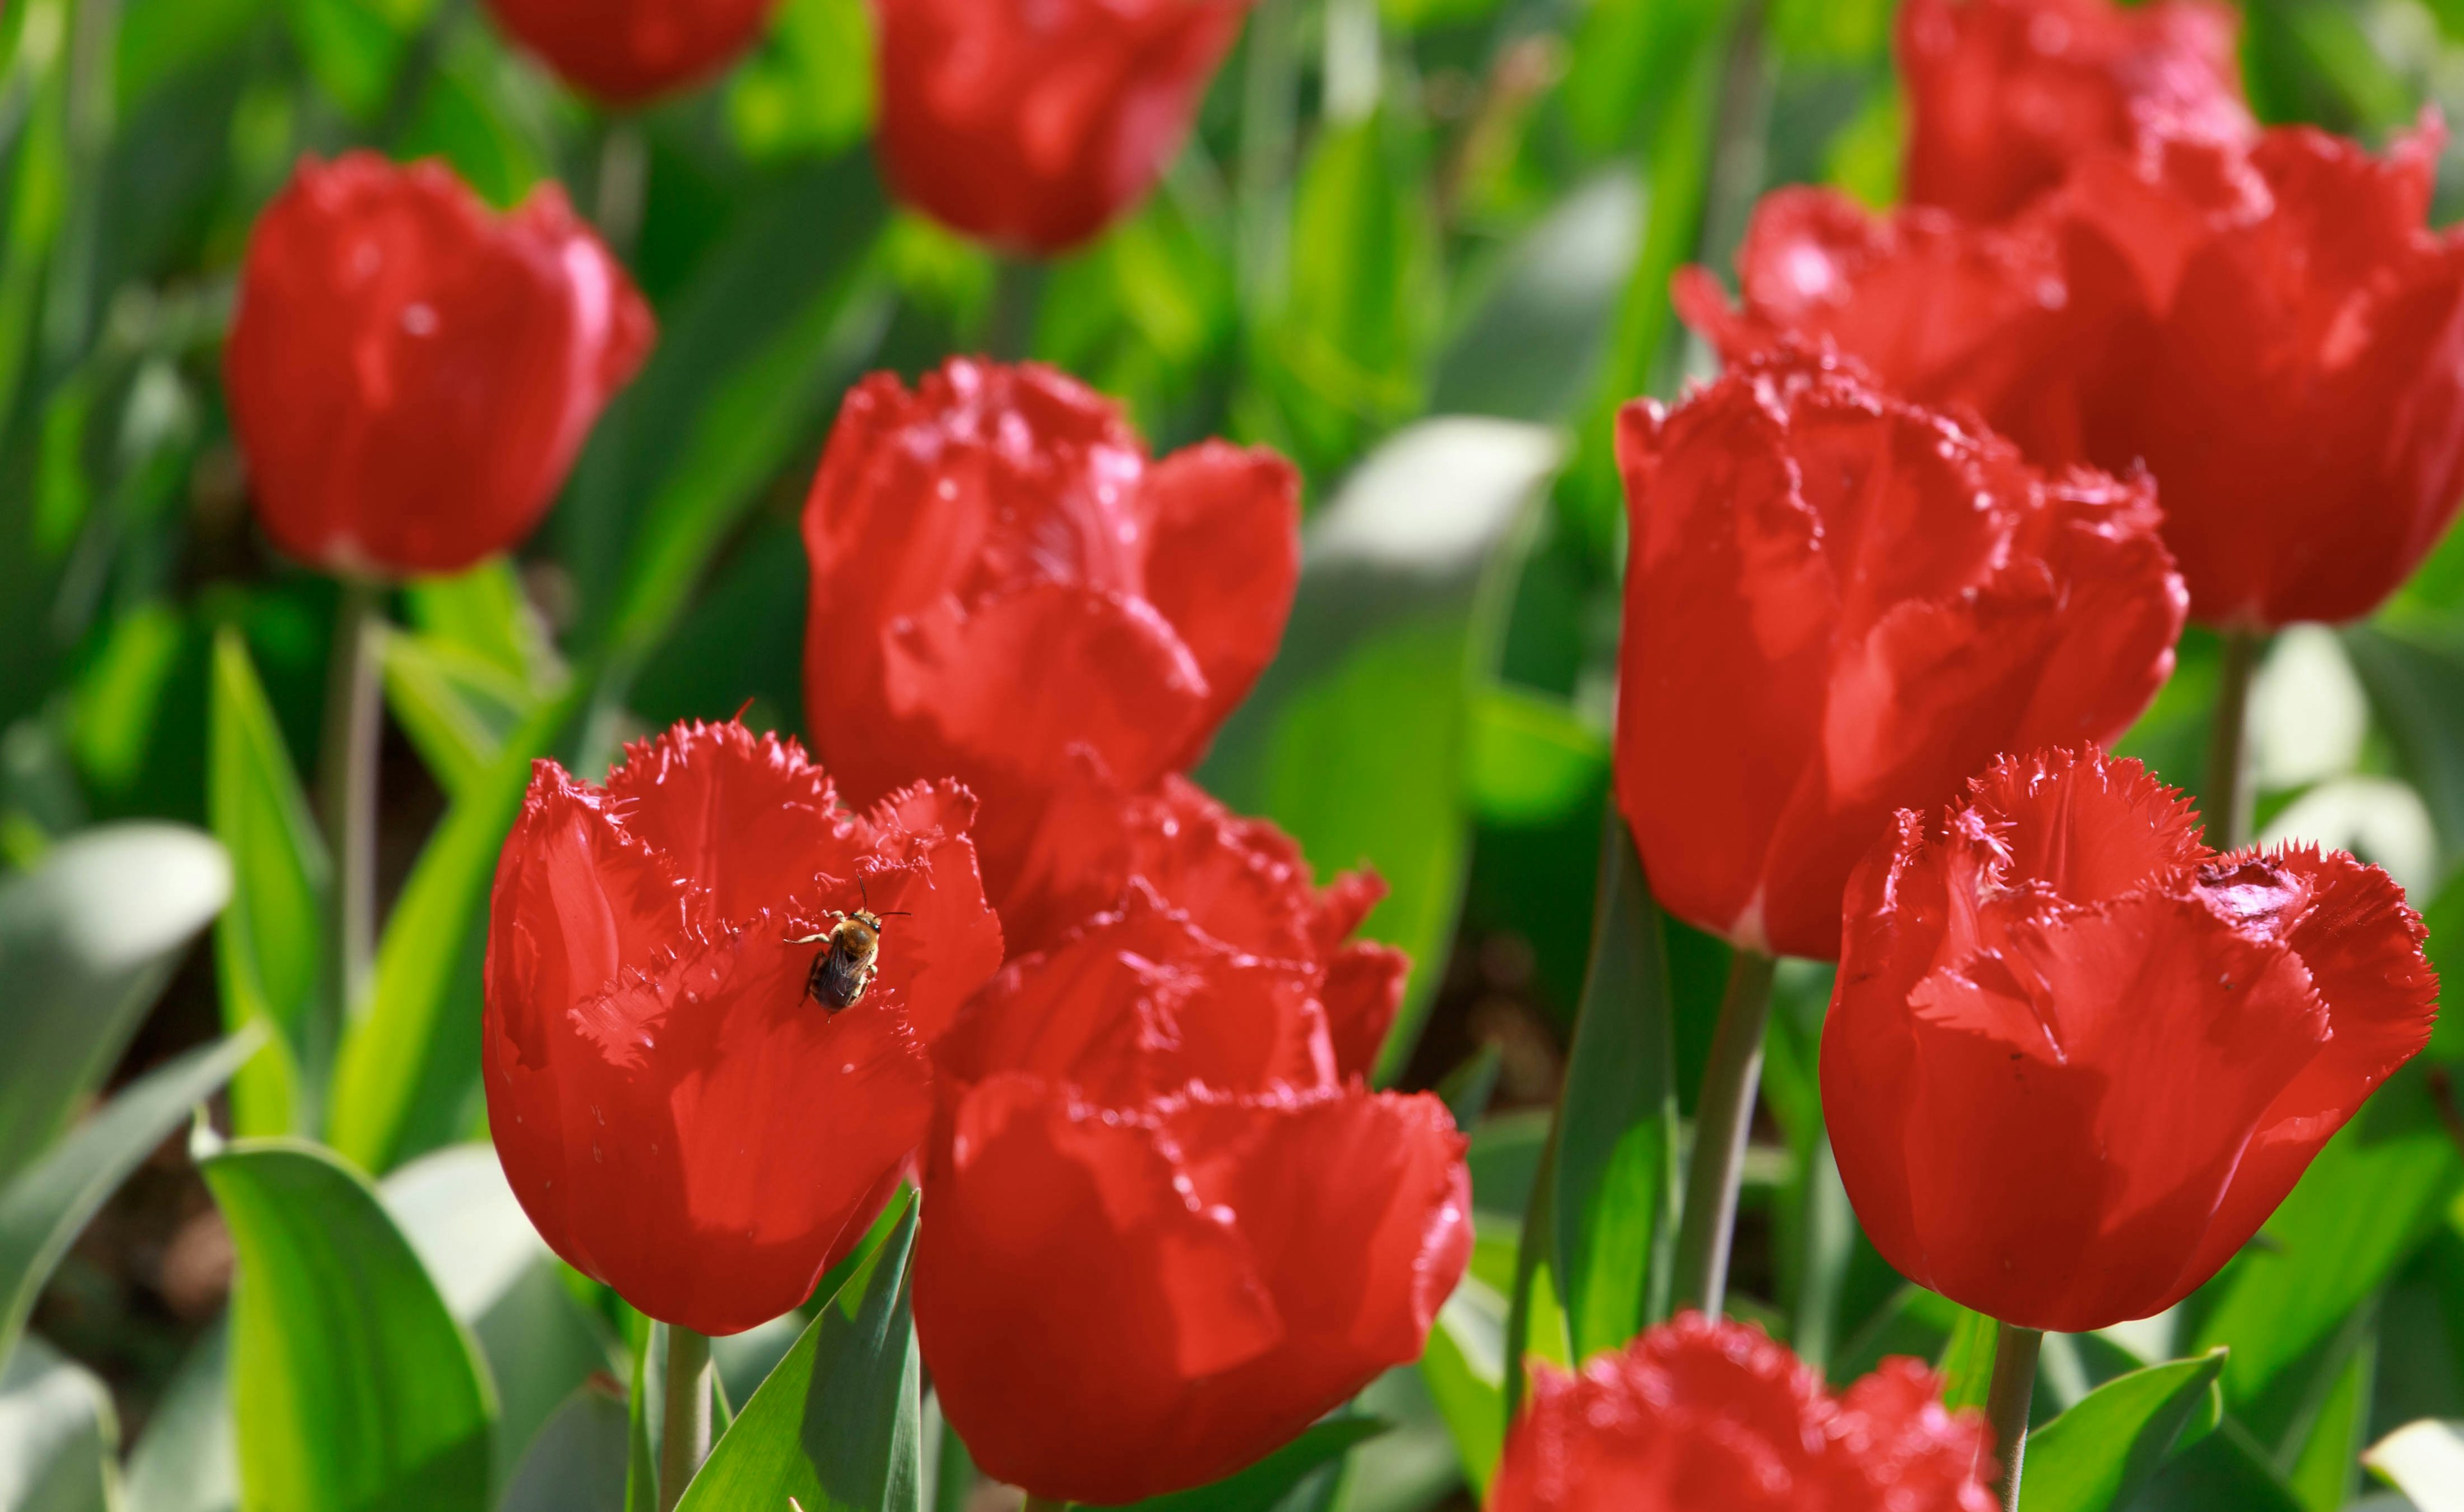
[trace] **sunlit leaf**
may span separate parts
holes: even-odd
[[[2131,1505],[2130,1495],[2155,1476],[2177,1438],[2208,1398],[2224,1366],[2224,1353],[2220,1350],[2193,1359],[2153,1367],[2110,1381],[2030,1436],[2025,1455],[2021,1512],[2103,1512]]]

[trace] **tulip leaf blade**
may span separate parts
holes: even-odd
[[[301,1132],[315,1125],[314,1107],[339,1029],[326,927],[332,882],[330,858],[240,630],[228,624],[215,634],[209,711],[208,806],[212,830],[230,856],[235,876],[231,901],[215,923],[216,966],[226,1027],[263,1022],[276,1031],[265,1053],[236,1076],[231,1093],[234,1130],[243,1137]]]
[[[2303,1506],[2239,1422],[2229,1417],[2221,1420],[2214,1430],[2171,1456],[2132,1500],[2115,1505],[2116,1512],[2306,1512]],[[2033,1442],[2027,1467],[2033,1481],[2036,1459]],[[2035,1504],[2023,1500],[2023,1510]]]
[[[1391,1425],[1381,1418],[1360,1415],[1345,1415],[1319,1421],[1289,1443],[1244,1469],[1213,1483],[1139,1501],[1125,1512],[1272,1512],[1310,1476],[1334,1463],[1357,1446],[1387,1432]]]
[[[157,1068],[127,1088],[0,1190],[0,1360],[6,1360],[16,1345],[44,1285],[75,1238],[123,1179],[262,1046],[262,1033],[251,1028],[228,1039],[191,1051]]]
[[[1965,1307],[1958,1307],[1950,1337],[1945,1345],[1937,1367],[1943,1378],[1945,1405],[1955,1411],[1965,1408],[1983,1409],[1987,1404],[1996,1354],[1996,1326],[1992,1320]]]
[[[715,1512],[741,1507],[784,1507],[791,1497],[807,1512],[918,1512],[921,1487],[920,1361],[909,1311],[917,1203],[909,1198],[905,1214],[869,1264],[857,1268],[739,1412],[686,1492],[677,1512]]]
[[[369,1512],[474,1512],[488,1505],[495,1401],[477,1352],[365,1178],[321,1147],[294,1140],[238,1141],[200,1164],[230,1226],[239,1264],[231,1315],[231,1384],[244,1503],[254,1512],[323,1512],[343,1506]]]
[[[2423,1419],[2409,1423],[2382,1438],[2362,1456],[2364,1463],[2410,1499],[2422,1512],[2464,1512],[2464,1422]]]
[[[2101,1512],[2129,1506],[2132,1494],[2157,1475],[2184,1428],[2206,1402],[2225,1367],[2226,1353],[2219,1348],[2199,1357],[2151,1367],[2121,1376],[2097,1389],[2027,1440],[2021,1512]]]
[[[625,1512],[627,1491],[628,1419],[627,1403],[594,1384],[578,1388],[545,1421],[511,1477],[495,1512]]]
[[[93,1373],[38,1339],[30,1339],[0,1369],[0,1420],[8,1429],[0,1437],[0,1491],[7,1492],[11,1512],[118,1512],[116,1458],[121,1430],[109,1390]]]
[[[527,792],[532,760],[548,749],[579,705],[579,691],[545,700],[506,743],[482,783],[454,798],[406,881],[379,944],[370,1003],[344,1034],[336,1067],[327,1139],[337,1151],[363,1168],[380,1172],[451,1137],[476,1076],[479,960],[485,945],[486,902],[501,848]]]
[[[35,869],[0,881],[0,977],[9,990],[9,1056],[0,1069],[0,1181],[29,1167],[61,1133],[79,1105],[101,1083],[193,938],[225,906],[231,889],[231,868],[222,848],[203,833],[165,823],[127,823],[90,830],[53,848]]]
[[[2233,1351],[2221,1378],[2227,1403],[2266,1443],[2281,1433],[2290,1412],[2281,1399],[2301,1394],[2291,1373],[2334,1335],[2349,1314],[2384,1284],[2436,1229],[2441,1212],[2464,1183],[2464,1167],[2423,1071],[2417,1065],[2393,1076],[2325,1146],[2253,1243],[2209,1286],[2212,1300],[2198,1331],[2199,1347],[2227,1346]]]

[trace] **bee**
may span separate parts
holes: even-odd
[[[885,917],[910,917],[904,910],[878,914],[869,909],[869,897],[862,907],[851,913],[831,911],[832,927],[825,933],[791,939],[789,945],[827,944],[811,962],[805,985],[805,993],[833,1014],[859,1002],[869,988],[876,969]]]

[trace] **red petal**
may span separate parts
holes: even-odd
[[[1189,648],[1212,692],[1198,745],[1182,753],[1177,765],[1194,764],[1205,738],[1241,703],[1278,648],[1296,589],[1300,567],[1298,474],[1289,463],[1271,453],[1209,441],[1164,458],[1148,475],[1140,498],[1149,517],[1150,543],[1145,565],[1146,595]]]
[[[858,877],[868,846],[840,813],[828,775],[807,763],[797,744],[768,734],[758,736],[735,721],[714,725],[693,721],[627,746],[624,764],[610,771],[606,786],[608,804],[627,833],[661,855],[681,876],[711,894],[718,919],[743,919],[816,896],[822,877],[843,881]]]
[[[603,0],[583,6],[567,0],[488,0],[489,6],[507,32],[574,86],[609,104],[636,104],[678,89],[720,69],[758,39],[779,0]]]
[[[1180,1442],[1185,1418],[1204,1381],[1273,1350],[1284,1329],[1229,1212],[1204,1208],[1149,1127],[1075,1105],[1047,1082],[1007,1074],[961,1095],[936,1137],[924,1195],[934,1220],[922,1229],[915,1258],[914,1313],[920,1343],[944,1410],[985,1473],[1043,1496],[1111,1504],[1193,1484]]]
[[[1397,948],[1375,944],[1358,943],[1346,945],[1330,960],[1321,994],[1338,1074],[1345,1078],[1371,1076],[1404,996],[1410,967],[1409,957]]]

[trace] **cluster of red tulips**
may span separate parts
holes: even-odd
[[[2341,854],[2241,848],[2231,767],[2210,798],[2226,843],[2136,764],[2101,754],[2167,681],[2186,618],[2235,635],[2370,611],[2418,565],[2464,498],[2464,242],[2424,230],[2435,121],[2381,158],[2313,129],[2257,130],[2239,98],[2230,25],[2198,0],[1910,0],[1898,37],[1910,114],[1906,208],[1878,215],[1825,190],[1774,193],[1745,240],[1740,304],[1693,269],[1674,296],[1728,370],[1672,408],[1639,401],[1617,422],[1631,528],[1616,759],[1617,799],[1657,898],[1740,952],[1695,1135],[1684,1314],[1568,1378],[1541,1367],[1491,1491],[1497,1508],[1971,1509],[2015,1496],[2027,1399],[1953,1415],[1927,1371],[1900,1361],[1837,1396],[1759,1330],[1717,1321],[1771,954],[1839,963],[1820,1067],[1826,1123],[1861,1226],[1900,1273],[2002,1323],[2002,1348],[2157,1313],[2216,1274],[2377,1085],[2428,1041],[2436,992],[2418,919],[2387,875]],[[1421,1348],[1473,1243],[1463,1142],[1440,1101],[1368,1086],[1409,963],[1353,935],[1382,892],[1366,873],[1321,887],[1286,835],[1227,812],[1185,777],[1277,651],[1299,576],[1299,477],[1276,456],[1213,442],[1155,459],[1111,402],[1053,369],[957,360],[910,386],[876,375],[848,393],[805,505],[809,748],[731,723],[683,725],[631,746],[603,787],[542,762],[496,874],[486,972],[485,1091],[505,1174],[555,1252],[675,1329],[729,1334],[797,1307],[909,1181],[922,1190],[913,1313],[935,1392],[980,1467],[1047,1501],[1122,1502],[1209,1482],[1260,1458]],[[442,167],[308,162],[255,228],[228,360],[230,400],[266,530],[291,553],[350,577],[451,571],[523,539],[654,335],[625,271],[551,189],[499,218]],[[913,207],[1012,253],[1052,253],[1091,237],[1155,180],[1243,19],[1242,0],[879,0],[882,163]],[[697,78],[748,41],[763,0],[490,1],[505,29],[586,92],[624,104]]]

